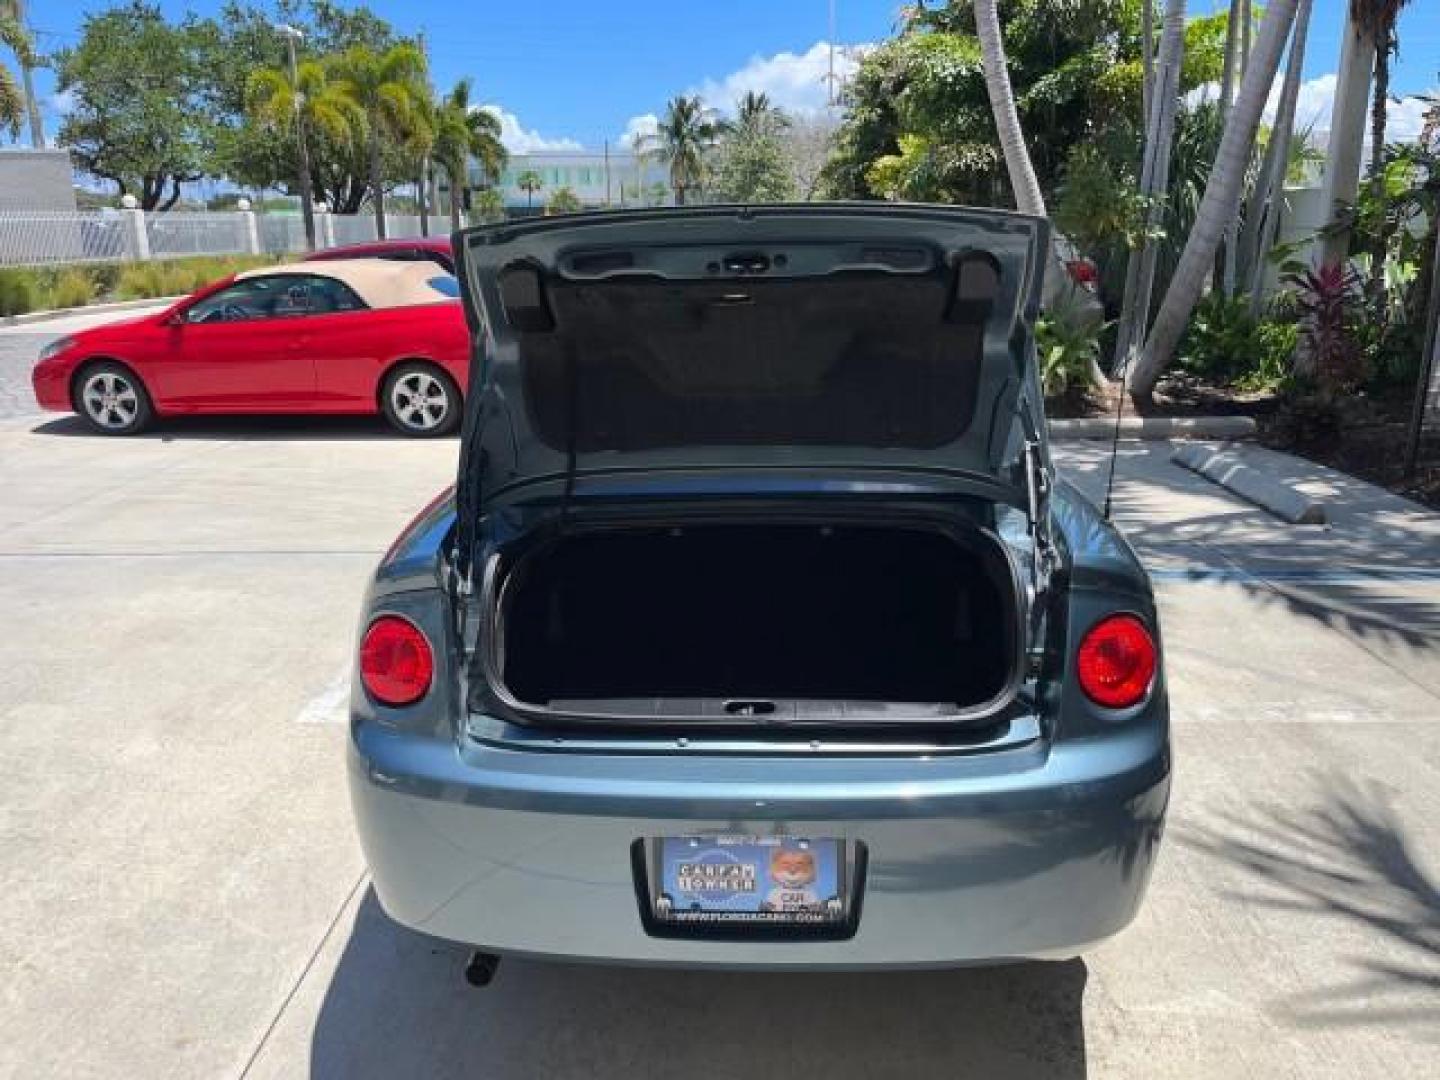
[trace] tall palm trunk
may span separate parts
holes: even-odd
[[[416,183],[416,191],[421,237],[429,237],[430,211],[432,204],[429,198],[429,190],[427,182],[427,175],[432,167],[427,158],[421,158]]]
[[[1155,71],[1154,0],[1142,0],[1141,11],[1142,86],[1142,117],[1148,121],[1153,100]]]
[[[1014,96],[1009,78],[998,14],[997,0],[976,0],[974,8],[977,32],[981,46],[986,87],[1017,207],[1021,212],[1044,217],[1047,212],[1034,168],[1024,143]]]
[[[382,181],[380,138],[373,131],[374,125],[372,121],[372,132],[369,139],[369,180],[378,240],[387,238]]]
[[[1372,200],[1378,212],[1378,222],[1369,243],[1370,273],[1367,290],[1372,312],[1379,318],[1383,311],[1385,295],[1384,268],[1390,233],[1385,212],[1386,194],[1384,171],[1385,144],[1390,77],[1390,63],[1394,45],[1394,22],[1375,28],[1375,57],[1373,95],[1371,105],[1370,185]]]
[[[1272,0],[1222,139],[1192,229],[1138,364],[1129,375],[1129,390],[1136,399],[1149,399],[1161,373],[1169,363],[1201,294],[1224,229],[1238,211],[1246,171],[1259,123],[1294,17],[1297,0]]]
[[[1168,187],[1170,162],[1179,96],[1179,82],[1184,50],[1185,0],[1168,0],[1163,20],[1156,86],[1151,99],[1151,112],[1146,118],[1146,137],[1139,189],[1147,201],[1145,238],[1140,249],[1128,258],[1113,370],[1117,373],[1128,371],[1148,328],[1159,248],[1156,236],[1163,222],[1164,194]]]
[[[450,178],[450,215],[452,232],[459,231],[462,227],[461,217],[463,205],[463,193],[462,178],[464,174],[464,163],[452,162],[445,168]]]
[[[1294,29],[1278,108],[1262,168],[1260,189],[1256,194],[1251,212],[1247,217],[1246,241],[1243,246],[1250,268],[1248,283],[1251,315],[1258,318],[1262,304],[1262,293],[1268,254],[1274,242],[1284,204],[1284,186],[1289,166],[1289,148],[1294,135],[1294,124],[1313,0],[1298,0]]]
[[[1330,227],[1325,232],[1318,251],[1318,266],[1345,261],[1349,250],[1349,228],[1343,227],[1344,215],[1336,212],[1355,201],[1358,188],[1366,111],[1375,52],[1375,41],[1370,28],[1356,17],[1354,3],[1349,3],[1347,11],[1326,159],[1323,196]]]

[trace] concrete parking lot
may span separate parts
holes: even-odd
[[[1170,825],[1150,895],[1135,926],[1091,954],[1065,963],[916,974],[793,976],[603,969],[507,960],[486,992],[462,984],[463,951],[396,929],[373,900],[351,824],[342,761],[345,685],[362,583],[396,530],[452,476],[457,445],[393,439],[378,423],[236,421],[172,424],[130,441],[89,436],[75,419],[37,415],[19,392],[0,428],[0,846],[0,967],[0,1076],[86,1077],[509,1076],[1424,1077],[1440,1070],[1440,519],[1357,481],[1278,455],[1270,465],[1335,502],[1334,527],[1286,527],[1169,462],[1165,444],[1122,444],[1116,515],[1157,575],[1172,688],[1176,767]],[[1064,471],[1093,492],[1103,480],[1104,447],[1077,442],[1058,449]]]

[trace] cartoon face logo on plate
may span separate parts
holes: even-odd
[[[800,911],[818,908],[821,901],[813,887],[817,874],[816,861],[813,851],[782,848],[775,850],[770,859],[769,875],[774,886],[767,895],[762,909],[772,911]]]

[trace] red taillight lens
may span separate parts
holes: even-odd
[[[365,633],[360,650],[360,674],[363,685],[372,698],[385,706],[408,706],[421,699],[429,689],[434,671],[433,656],[429,643],[423,634],[414,624],[399,616],[385,615],[374,620]]]
[[[1073,282],[1084,285],[1095,285],[1098,281],[1099,275],[1096,266],[1087,259],[1070,260],[1066,265]]]
[[[1132,614],[1117,614],[1102,619],[1086,633],[1080,645],[1077,660],[1078,676],[1082,689],[1093,702],[1108,708],[1125,708],[1140,702],[1148,692],[1155,673],[1157,658],[1155,643],[1145,624]]]

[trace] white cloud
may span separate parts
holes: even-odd
[[[48,103],[50,109],[55,115],[66,116],[73,112],[75,107],[75,92],[70,90],[51,94]]]
[[[628,150],[633,148],[636,137],[647,139],[654,136],[658,128],[658,117],[654,112],[630,117],[617,141],[620,146]]]
[[[524,128],[517,116],[496,104],[486,104],[480,107],[495,116],[500,122],[502,143],[511,153],[522,154],[540,151],[577,150],[582,149],[582,144],[576,140],[568,137],[546,138],[536,130]]]
[[[1295,131],[1300,132],[1309,131],[1311,143],[1323,147],[1330,128],[1334,97],[1338,80],[1336,73],[1327,73],[1301,83],[1297,94],[1295,114]],[[1422,131],[1427,104],[1418,97],[1407,97],[1398,101],[1392,100],[1387,105],[1387,142],[1403,142],[1416,140]],[[1277,76],[1270,93],[1263,116],[1266,123],[1273,123],[1278,112],[1283,76]],[[1213,100],[1218,96],[1218,84],[1210,83],[1197,87],[1186,95],[1186,103],[1192,106],[1202,101]],[[1365,125],[1366,142],[1368,146],[1369,119],[1367,110]]]
[[[828,79],[830,58],[830,44],[820,40],[803,53],[782,52],[769,56],[755,56],[743,67],[718,79],[708,78],[688,92],[700,95],[708,105],[727,113],[733,112],[735,102],[747,92],[766,93],[774,105],[794,112],[813,113],[824,109],[829,99]],[[844,48],[837,45],[834,52],[834,72],[838,79],[848,79],[857,70],[859,49]]]

